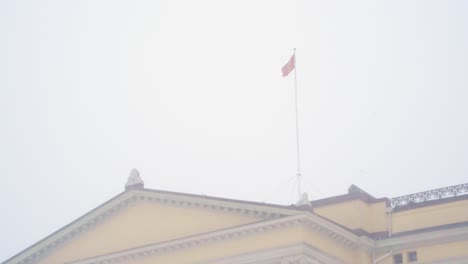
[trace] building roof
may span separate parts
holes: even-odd
[[[391,207],[391,198],[376,198],[355,185],[351,185],[347,194],[311,201],[312,206],[303,205],[299,206],[293,205],[282,205],[249,201],[201,195],[144,188],[143,181],[136,181],[134,185],[126,185],[126,190],[112,198],[43,239],[5,261],[4,263],[26,260],[43,255],[63,242],[72,238],[115,211],[133,201],[144,200],[150,200],[171,205],[181,205],[213,210],[219,210],[239,214],[244,214],[257,217],[266,221],[282,218],[289,219],[290,216],[305,214],[305,218],[340,236],[351,241],[362,236],[377,240],[389,238],[387,232],[370,233],[361,229],[351,229],[319,215],[312,211],[316,208],[356,200],[360,200],[370,204],[384,202],[387,207]],[[443,197],[439,199],[405,204],[394,208],[395,212],[451,202],[468,199],[468,194],[450,197]],[[392,237],[413,235],[422,233],[464,227],[468,227],[468,222],[458,223],[432,227],[395,234]],[[221,232],[224,230],[218,230],[214,232]]]
[[[90,225],[102,218],[106,215],[118,209],[131,200],[143,200],[154,199],[163,203],[175,204],[179,204],[183,203],[202,208],[216,210],[228,211],[239,214],[244,214],[253,215],[263,219],[273,219],[305,212],[313,213],[311,207],[290,205],[288,206],[248,201],[201,195],[144,188],[129,188],[127,186],[126,190],[93,209],[89,212],[63,227],[41,240],[3,262],[8,263],[13,260],[24,254],[28,255],[30,251],[40,255],[45,253],[49,249],[86,229]]]
[[[348,190],[348,193],[346,194],[325,198],[311,201],[313,207],[318,207],[341,203],[348,201],[357,200],[361,200],[367,203],[375,203],[384,202],[388,205],[390,205],[390,199],[386,198],[387,197],[381,198],[376,198],[358,187],[354,185],[351,185]]]

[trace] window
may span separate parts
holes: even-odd
[[[403,262],[402,254],[395,254],[397,255],[393,255],[393,263],[396,264],[402,264]]]
[[[408,252],[408,262],[417,262],[417,252],[415,251],[411,252]]]

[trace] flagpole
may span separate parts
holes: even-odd
[[[298,101],[297,80],[297,63],[296,52],[296,48],[294,48],[294,62],[295,66],[294,71],[294,75],[295,95],[295,103],[296,123],[296,137],[297,157],[297,175],[296,173],[298,184],[298,192],[299,200],[301,197],[301,179],[300,164],[300,160],[299,129],[299,120]]]

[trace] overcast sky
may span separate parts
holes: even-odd
[[[0,0],[0,165],[2,190],[0,194],[0,262],[12,256],[121,192],[131,168],[138,168],[147,188],[208,195],[270,203],[289,204],[297,202],[294,97],[294,75],[283,79],[280,71],[297,47],[297,76],[303,183],[302,188],[314,199],[344,194],[352,183],[378,197],[391,197],[468,182],[468,0],[413,0],[223,1],[110,0],[72,1]]]

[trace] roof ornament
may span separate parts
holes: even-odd
[[[420,203],[432,200],[438,200],[450,197],[455,197],[459,195],[464,195],[468,194],[468,183],[464,183],[466,184],[462,184],[440,188],[426,191],[397,197],[391,199],[391,204],[393,208],[400,206],[403,206],[415,203]]]
[[[309,206],[309,207],[311,206],[310,201],[308,197],[308,195],[305,191],[301,196],[299,200],[295,205],[298,206]]]
[[[143,189],[144,187],[144,183],[140,176],[140,175],[137,169],[133,168],[130,172],[127,182],[125,185],[125,190],[134,189]]]

